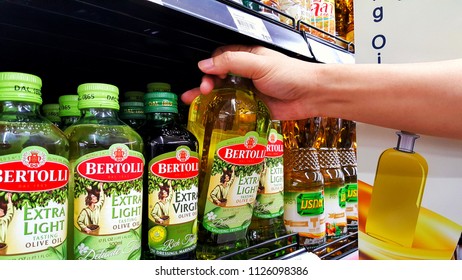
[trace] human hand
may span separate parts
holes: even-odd
[[[269,107],[273,119],[284,120],[288,120],[303,119],[312,116],[316,116],[316,112],[308,108],[310,88],[311,80],[315,78],[315,68],[317,64],[313,63],[308,63],[298,59],[293,58],[272,50],[259,46],[230,45],[218,48],[209,59],[203,60],[198,63],[199,69],[205,74],[199,87],[185,92],[181,97],[182,101],[189,105],[199,93],[209,94],[215,86],[220,84],[220,80],[226,77],[227,73],[233,73],[240,76],[252,79],[255,87],[261,93],[257,93],[260,99]]]

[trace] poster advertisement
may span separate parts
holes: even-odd
[[[454,259],[454,251],[462,231],[462,141],[458,140],[415,134],[411,131],[406,132],[359,123],[357,127],[359,202],[359,259],[414,259],[447,260]],[[462,57],[462,37],[456,35],[462,28],[462,18],[459,14],[462,9],[462,1],[446,0],[437,1],[427,0],[369,0],[355,2],[355,37],[356,63],[404,63],[442,60]],[[448,119],[448,127],[454,121],[461,121]],[[432,117],[429,111],[428,118]]]

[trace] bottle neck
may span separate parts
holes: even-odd
[[[168,112],[153,112],[151,113],[146,113],[146,118],[150,123],[154,123],[158,125],[166,124],[175,123],[178,121],[178,113]]]
[[[27,102],[19,101],[0,101],[0,119],[10,121],[32,121],[32,119],[41,119],[43,118],[40,113],[40,104],[36,103]]]
[[[79,123],[80,123],[89,124],[87,123],[96,124],[123,124],[121,120],[119,119],[118,114],[118,110],[114,109],[102,108],[84,108],[86,109],[82,109],[82,115],[80,118]]]

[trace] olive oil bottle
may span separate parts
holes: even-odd
[[[284,223],[283,215],[284,213],[284,175],[283,171],[284,167],[283,158],[284,146],[283,141],[281,120],[271,120],[265,159],[262,171],[251,223],[248,230],[248,238],[251,245],[257,245],[265,241],[284,236],[287,232]],[[259,256],[270,251],[276,250],[276,253],[267,257],[271,259],[284,253],[284,250],[281,251],[277,250],[287,244],[287,240],[282,240],[275,242],[264,247],[257,247],[256,250],[249,253]]]
[[[79,97],[78,107],[82,112],[82,116],[77,123],[69,127],[64,131],[69,140],[70,146],[71,181],[70,198],[72,215],[69,225],[69,237],[71,244],[68,248],[73,259],[84,260],[135,260],[141,258],[141,230],[142,208],[143,174],[144,170],[143,141],[139,134],[118,118],[119,103],[118,98],[119,92],[117,87],[109,84],[95,83],[80,84],[77,90]]]
[[[78,107],[78,95],[76,94],[74,95],[63,95],[59,97],[59,114],[61,121],[60,127],[63,132],[66,128],[75,123],[80,119],[81,115],[81,113]]]
[[[398,138],[397,147],[386,149],[380,156],[378,161],[377,168],[371,195],[370,205],[365,226],[366,233],[371,236],[388,243],[396,244],[406,247],[412,247],[413,242],[422,199],[425,187],[428,171],[427,160],[414,150],[415,141],[419,136],[410,132],[400,131],[397,132]]]
[[[65,136],[60,129],[40,114],[42,80],[37,76],[25,73],[11,72],[0,72],[0,172],[1,176],[0,193],[0,260],[62,260],[67,259],[66,247],[68,243],[67,232],[69,177],[70,171],[68,159],[69,153],[69,143]]]
[[[194,123],[205,133],[197,135],[199,142],[203,142],[199,176],[199,208],[198,217],[199,225],[197,259],[216,259],[249,246],[246,234],[251,220],[266,152],[267,136],[269,125],[269,113],[265,105],[256,99],[251,80],[233,75],[228,75],[223,84],[212,92],[210,100],[205,107],[203,121]]]
[[[180,125],[178,121],[177,95],[170,92],[152,92],[145,94],[145,110],[147,118],[146,122],[139,130],[145,142],[145,151],[146,161],[143,202],[143,228],[142,233],[143,259],[195,259],[197,242],[197,210],[199,165],[198,150],[198,142],[195,136]]]
[[[326,233],[326,243],[333,243],[327,247],[327,252],[334,256],[339,255],[343,252],[336,250],[348,241],[344,238],[347,234],[346,200],[345,185],[345,177],[342,171],[337,148],[337,144],[342,123],[342,120],[337,118],[321,117],[321,129],[322,131],[318,149],[319,153],[319,158],[320,170],[324,178],[325,211]],[[334,249],[336,253],[331,253]]]
[[[324,179],[320,169],[318,157],[318,151],[315,146],[320,134],[320,118],[309,118],[304,120],[282,121],[282,127],[284,150],[284,221],[286,228],[289,233],[298,233],[300,245],[317,254],[322,254],[326,249],[318,250],[317,247],[325,244],[325,220],[324,197]]]
[[[51,121],[54,124],[59,128],[61,129],[61,119],[59,113],[59,109],[60,105],[57,103],[51,103],[47,104],[43,104],[42,106],[42,110],[44,117]]]

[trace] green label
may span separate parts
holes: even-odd
[[[284,193],[283,170],[283,140],[282,135],[278,133],[275,129],[271,129],[269,134],[266,152],[266,156],[261,174],[260,182],[259,186],[253,214],[259,218],[271,218],[281,216],[284,211]]]
[[[88,260],[122,260],[141,259],[141,239],[142,195],[144,159],[141,153],[130,150],[126,145],[114,144],[109,149],[88,154],[78,159],[75,164],[74,175],[74,249],[74,258]]]
[[[284,194],[284,223],[288,232],[297,232],[304,239],[303,244],[312,247],[323,244],[325,240],[325,224],[324,201],[324,195],[322,191],[306,192],[286,192]]]
[[[249,227],[253,211],[253,207],[257,195],[263,163],[266,153],[266,148],[267,140],[258,136],[257,132],[249,132],[245,136],[233,138],[223,141],[218,144],[213,163],[210,178],[210,183],[208,189],[203,222],[203,226],[208,230],[215,233],[229,233],[243,230]]]
[[[60,260],[68,258],[66,250],[68,202],[69,162],[63,157],[47,153],[46,149],[36,146],[24,148],[21,153],[0,156],[0,259],[47,260]]]
[[[356,183],[348,183],[350,184],[346,184],[345,188],[346,194],[346,202],[349,203],[354,203],[358,202],[358,184]]]
[[[343,184],[341,185],[332,185],[325,188],[325,196],[326,218],[326,231],[327,237],[333,237],[337,238],[342,235],[346,234],[347,228],[346,205],[346,192]]]
[[[152,159],[149,164],[148,185],[149,199],[148,203],[149,221],[148,242],[150,250],[153,254],[165,257],[178,255],[189,252],[195,249],[197,244],[197,214],[199,159],[197,152],[192,152],[187,146],[180,146],[173,152],[166,153],[158,156]]]

